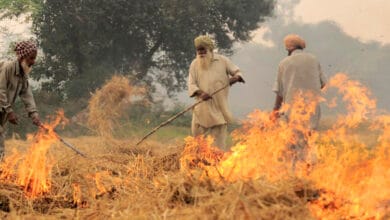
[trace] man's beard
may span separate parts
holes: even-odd
[[[208,52],[204,55],[206,56],[201,57],[200,55],[197,55],[197,64],[200,69],[204,70],[208,70],[210,67],[213,57],[212,53]]]
[[[21,68],[22,66],[23,71],[26,75],[30,73],[32,70],[32,66],[28,66],[28,65],[24,59],[21,63]]]

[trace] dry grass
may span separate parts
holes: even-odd
[[[0,218],[5,219],[35,219],[39,218],[50,219],[100,219],[105,218],[128,219],[130,215],[132,219],[314,219],[308,207],[311,202],[324,202],[323,207],[331,207],[332,202],[317,200],[322,193],[313,188],[311,184],[301,179],[293,178],[283,179],[271,183],[262,178],[245,181],[226,182],[223,177],[217,180],[206,175],[204,167],[210,170],[217,164],[221,154],[220,150],[214,148],[206,149],[193,145],[184,147],[183,141],[177,142],[146,141],[141,147],[134,147],[135,140],[120,140],[110,141],[101,137],[85,136],[66,140],[73,144],[83,152],[87,154],[88,158],[80,157],[59,142],[50,147],[49,155],[56,161],[51,174],[52,189],[42,197],[34,199],[28,199],[24,194],[22,188],[6,180],[0,180]],[[31,143],[19,140],[10,140],[6,142],[8,156],[14,147],[21,152],[25,152]],[[184,156],[193,162],[191,166],[182,166]]]
[[[128,78],[118,75],[114,75],[110,80],[106,82],[104,86],[93,94],[89,102],[88,111],[88,127],[94,130],[101,136],[107,138],[112,138],[112,134],[115,127],[118,123],[117,121],[123,114],[123,110],[131,104],[131,98],[136,96],[140,96],[144,94],[144,89],[139,88],[131,86],[131,83]]]
[[[12,184],[10,180],[0,180],[0,218],[5,219],[35,219],[39,218],[50,219],[96,219],[109,218],[126,219],[130,217],[136,219],[313,219],[306,204],[315,196],[309,184],[292,178],[281,181],[270,183],[262,179],[229,183],[222,178],[218,181],[204,176],[204,171],[201,166],[181,167],[181,160],[185,154],[196,161],[199,150],[206,152],[208,149],[199,149],[195,146],[188,146],[184,149],[184,142],[163,143],[158,141],[147,141],[140,147],[134,147],[134,140],[116,140],[111,142],[103,137],[80,137],[66,140],[88,155],[88,159],[81,157],[60,143],[53,144],[49,151],[49,156],[55,160],[51,175],[52,189],[41,197],[34,199],[30,199],[25,196],[22,187]],[[28,142],[14,139],[6,142],[8,156],[14,148],[23,154],[32,144]],[[211,149],[205,160],[197,160],[204,166],[214,166],[217,161],[213,161],[213,155],[219,157],[222,153],[217,149]]]
[[[374,219],[377,215],[386,220],[390,212],[388,182],[390,164],[387,151],[387,147],[390,142],[390,116],[382,116],[370,122],[363,116],[372,106],[372,101],[367,107],[359,102],[352,102],[357,110],[344,117],[352,120],[338,122],[334,119],[329,119],[322,125],[321,132],[308,135],[310,143],[316,147],[318,159],[311,164],[301,163],[300,172],[290,175],[286,161],[276,152],[284,152],[285,143],[283,138],[290,140],[289,131],[284,123],[270,123],[266,128],[264,122],[268,121],[269,116],[267,112],[255,111],[241,130],[234,132],[232,136],[245,141],[233,147],[231,152],[226,154],[210,146],[212,140],[199,138],[187,138],[185,146],[183,140],[172,142],[157,139],[145,141],[141,147],[134,147],[137,138],[130,140],[116,140],[112,138],[112,132],[125,106],[129,105],[131,97],[142,92],[131,87],[128,79],[116,76],[92,96],[89,108],[89,126],[97,131],[100,136],[92,137],[80,137],[67,140],[83,152],[87,154],[88,158],[81,157],[60,143],[52,144],[48,154],[54,163],[50,175],[51,190],[36,199],[26,197],[22,187],[15,183],[15,174],[5,175],[12,167],[3,167],[0,180],[0,217],[11,219],[102,219],[106,218],[125,219],[308,219],[314,219],[313,215],[330,219]],[[19,155],[9,153],[14,147],[20,152],[26,152],[31,143],[14,139],[7,142],[7,155]],[[174,137],[178,136],[177,132],[173,131]],[[240,166],[247,169],[234,169]],[[8,157],[10,161],[17,158]]]
[[[135,219],[312,219],[306,205],[307,197],[296,194],[297,181],[291,180],[270,184],[263,180],[255,180],[247,182],[240,181],[233,183],[216,182],[209,179],[199,179],[196,171],[191,174],[181,171],[179,161],[183,147],[176,144],[164,144],[156,142],[146,142],[144,146],[137,148],[131,147],[134,143],[130,141],[117,141],[109,145],[97,137],[82,137],[68,140],[89,155],[87,159],[80,157],[59,143],[51,147],[50,153],[56,161],[52,174],[52,190],[41,198],[33,199],[26,199],[20,187],[2,182],[0,186],[1,217],[10,219],[19,218],[60,218],[91,219],[114,218],[125,219],[131,217]],[[14,147],[23,152],[30,145],[26,141],[10,140],[7,144],[7,151]]]

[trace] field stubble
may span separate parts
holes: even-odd
[[[160,143],[156,141],[147,141],[142,147],[133,148],[134,140],[124,140],[112,142],[104,141],[98,137],[80,137],[67,140],[77,146],[90,157],[84,159],[58,143],[52,146],[48,153],[56,160],[51,173],[52,187],[51,191],[38,198],[30,199],[25,196],[22,188],[12,184],[1,183],[0,187],[1,213],[2,218],[21,218],[37,217],[57,219],[61,218],[100,219],[105,218],[166,219],[224,219],[228,218],[241,219],[255,218],[270,219],[312,219],[310,213],[305,204],[309,197],[293,190],[297,185],[297,178],[272,184],[264,180],[240,181],[234,183],[220,182],[198,178],[202,172],[184,173],[180,169],[179,159],[183,150],[183,143]],[[22,152],[28,148],[29,142],[18,140],[8,140],[6,146],[17,146],[18,150]]]

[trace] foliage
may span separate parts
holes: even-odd
[[[36,15],[36,13],[40,10],[43,3],[43,0],[0,0],[0,8],[3,13],[1,16],[3,18],[8,17],[19,16],[22,14],[31,14]]]
[[[111,1],[93,0],[0,0],[0,10],[2,18],[24,15],[33,22],[33,30],[43,52],[39,62],[35,66],[32,75],[35,80],[48,79],[52,80],[43,82],[41,92],[34,92],[42,117],[52,113],[54,109],[64,108],[65,114],[71,117],[86,107],[90,95],[115,73],[126,75],[136,84],[145,86],[150,94],[153,92],[156,84],[162,85],[171,96],[186,87],[187,69],[195,54],[193,46],[193,39],[198,35],[207,33],[213,36],[221,53],[231,54],[233,42],[249,40],[251,31],[256,29],[266,16],[272,15],[274,0],[203,0],[195,1],[173,0],[152,0],[148,1],[132,0],[117,0]],[[181,125],[188,124],[188,118],[181,122],[174,122]],[[159,121],[158,114],[156,120],[150,120],[153,124]],[[145,115],[145,120],[149,119],[154,111],[149,115]]]
[[[269,0],[204,0],[196,1],[174,0],[152,0],[148,1],[132,0],[117,0],[113,1],[95,0],[46,0],[34,18],[33,27],[44,53],[44,65],[41,69],[40,76],[48,76],[54,80],[46,84],[44,88],[50,91],[57,91],[62,92],[69,98],[76,98],[87,95],[95,90],[114,72],[128,74],[134,81],[152,88],[156,82],[162,85],[170,96],[186,87],[187,67],[194,57],[193,40],[197,35],[208,33],[213,35],[220,49],[225,53],[229,53],[234,42],[248,40],[250,31],[256,29],[265,16],[269,16],[272,12],[274,2]]]

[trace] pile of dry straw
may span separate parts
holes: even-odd
[[[118,75],[114,75],[103,87],[95,92],[92,96],[89,102],[88,111],[88,126],[97,132],[101,136],[107,138],[112,138],[112,136],[114,129],[118,124],[118,120],[123,116],[123,110],[131,104],[132,98],[139,96],[142,96],[146,91],[142,88],[132,86],[129,79],[123,76]]]

